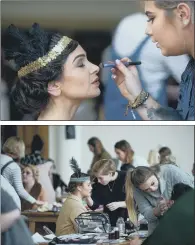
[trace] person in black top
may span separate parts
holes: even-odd
[[[115,151],[119,159],[122,163],[120,170],[123,171],[128,171],[130,169],[134,169],[133,162],[134,152],[130,144],[125,140],[121,140],[121,141],[116,142],[114,147],[115,149]]]
[[[152,41],[156,43],[156,45],[164,56],[177,56],[185,54],[189,55],[191,58],[181,78],[180,90],[177,109],[161,106],[159,102],[148,93],[146,88],[142,86],[139,76],[138,71],[135,66],[126,67],[123,63],[132,61],[128,58],[124,58],[120,60],[116,60],[116,68],[111,69],[113,79],[116,83],[121,93],[127,100],[127,105],[125,113],[127,114],[130,108],[131,108],[130,112],[134,115],[134,110],[137,111],[143,120],[194,120],[194,115],[195,75],[194,71],[195,69],[194,35],[194,17],[195,1],[187,1],[155,0],[153,1],[145,1],[145,13],[148,17],[148,21],[145,33],[151,37]]]
[[[119,160],[121,161],[122,165],[120,169],[122,171],[128,171],[129,169],[133,170],[135,167],[142,166],[148,166],[148,163],[146,159],[136,154],[135,153],[130,144],[130,143],[125,140],[121,140],[121,141],[116,142],[114,146],[115,150],[115,152]]]
[[[95,182],[92,186],[92,196],[86,199],[89,208],[93,210],[98,209],[99,205],[103,205],[104,212],[108,214],[110,219],[111,226],[116,226],[117,219],[120,217],[123,217],[125,222],[128,217],[125,200],[126,197],[125,192],[125,179],[126,173],[122,171],[116,171],[116,166],[113,160],[109,159],[104,159],[95,163],[92,169],[92,174],[96,177]]]

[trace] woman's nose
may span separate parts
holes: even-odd
[[[151,28],[149,26],[149,24],[148,24],[145,30],[145,34],[149,36],[153,35],[152,34]]]
[[[100,69],[99,66],[96,65],[91,63],[92,67],[91,68],[91,73],[99,73]]]

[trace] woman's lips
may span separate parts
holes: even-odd
[[[99,86],[100,85],[99,78],[97,78],[91,83],[97,86]]]

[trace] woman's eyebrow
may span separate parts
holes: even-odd
[[[78,55],[74,58],[73,62],[77,59],[81,57],[86,57],[86,55],[84,54],[80,54]]]

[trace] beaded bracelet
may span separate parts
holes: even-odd
[[[136,97],[135,101],[132,103],[129,101],[127,107],[126,106],[125,116],[129,115],[128,114],[128,112],[129,108],[133,109],[137,109],[139,107],[143,104],[144,104],[144,102],[148,99],[149,95],[149,93],[144,91],[143,89],[140,94]]]
[[[137,109],[139,107],[148,99],[149,95],[149,93],[144,91],[143,89],[140,94],[134,103],[133,103],[131,108],[133,109]]]

